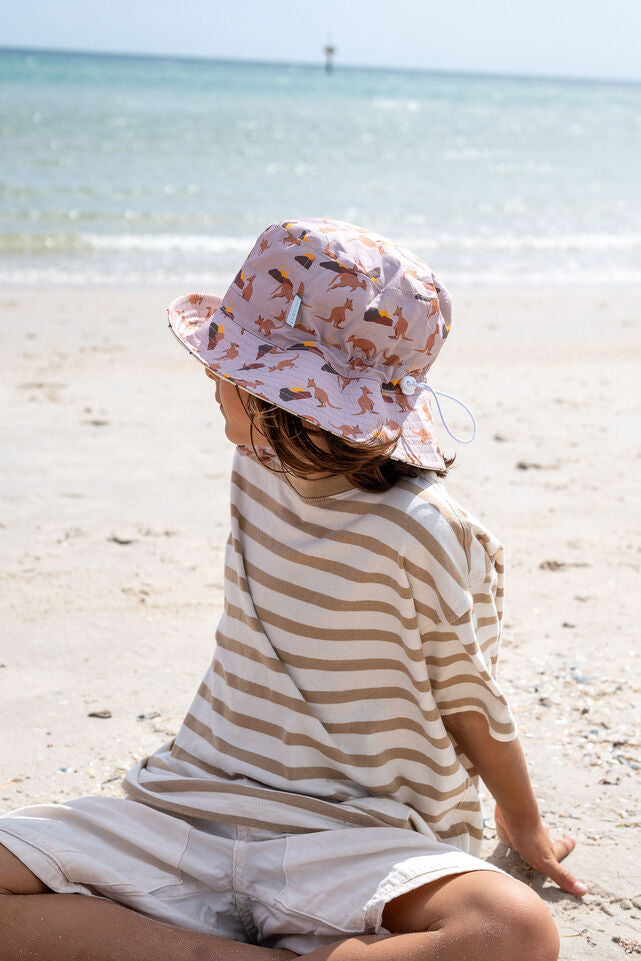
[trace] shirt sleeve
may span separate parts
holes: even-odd
[[[424,541],[422,560],[416,554],[407,567],[428,674],[434,699],[441,715],[445,716],[464,711],[477,711],[486,718],[491,735],[497,740],[508,741],[516,737],[517,729],[515,720],[497,679],[503,608],[503,549],[499,542],[473,518],[459,509],[439,511],[437,521],[431,523],[430,536]]]

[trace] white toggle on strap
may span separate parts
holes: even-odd
[[[471,443],[475,439],[477,432],[477,424],[473,414],[467,406],[460,400],[452,395],[433,389],[430,385],[422,381],[418,381],[411,375],[405,375],[400,382],[401,391],[406,395],[413,395],[417,389],[426,389],[431,393],[435,400],[442,423],[449,435],[456,441],[463,444]],[[473,427],[473,432],[471,437],[466,440],[455,435],[449,428],[444,415],[437,395],[448,398],[463,407],[471,419]]]

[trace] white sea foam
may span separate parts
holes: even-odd
[[[244,237],[184,234],[146,234],[81,234],[80,239],[83,244],[97,250],[130,251],[170,251],[199,252],[215,254],[236,253],[247,254],[255,242],[255,237]]]
[[[204,234],[150,233],[133,233],[119,234],[58,232],[50,234],[0,234],[0,251],[7,253],[18,252],[92,251],[115,252],[178,252],[220,255],[231,254],[245,255],[252,247],[256,237]],[[402,238],[402,244],[419,253],[427,251],[550,251],[568,252],[575,251],[630,251],[641,250],[641,233],[596,233],[545,235],[480,235],[458,236],[448,233],[429,237],[419,236]]]
[[[528,250],[537,251],[584,251],[633,250],[641,247],[641,233],[618,233],[614,234],[598,233],[586,234],[546,235],[488,235],[465,236],[445,235],[428,238],[415,238],[405,244],[415,249],[448,250],[491,250],[514,251]]]
[[[119,234],[77,233],[60,231],[55,233],[5,233],[0,235],[0,251],[6,253],[39,253],[67,251],[157,252],[182,251],[187,253],[195,251],[219,255],[229,253],[246,254],[254,243],[255,237],[243,237],[189,234],[161,233]]]

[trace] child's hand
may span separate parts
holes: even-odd
[[[574,849],[577,840],[567,835],[556,841],[551,840],[548,830],[540,819],[536,825],[522,826],[509,824],[498,805],[495,807],[495,818],[497,833],[500,840],[519,854],[525,862],[552,880],[563,890],[582,898],[588,888],[558,863]]]

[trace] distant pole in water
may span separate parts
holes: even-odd
[[[334,64],[333,60],[336,50],[335,46],[330,42],[328,42],[324,49],[326,61],[325,62],[325,68],[326,72],[332,72]]]

